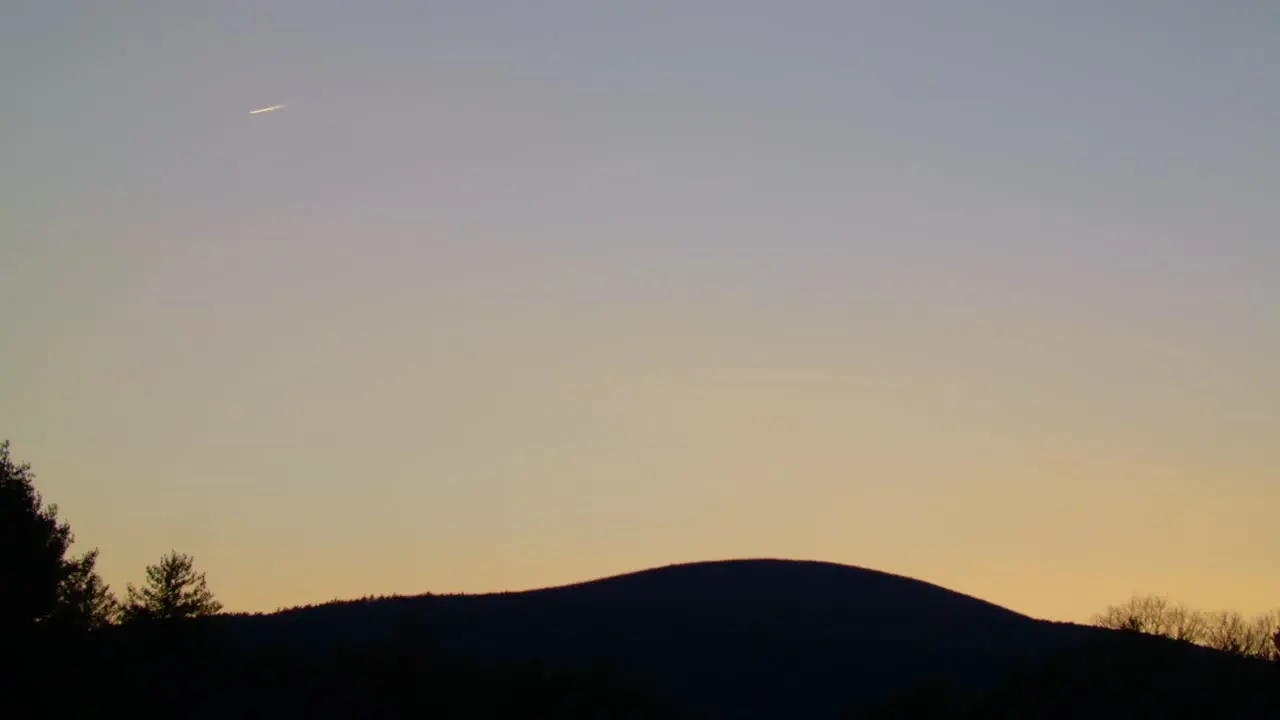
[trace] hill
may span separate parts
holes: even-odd
[[[871,570],[828,563],[776,560],[735,560],[674,565],[555,588],[479,595],[436,595],[338,603],[271,614],[226,618],[239,642],[289,647],[311,653],[384,642],[413,632],[439,649],[487,663],[534,660],[546,665],[578,668],[603,664],[652,689],[679,706],[706,717],[834,717],[841,711],[872,708],[918,688],[947,687],[966,694],[995,691],[1018,671],[1028,678],[1032,669],[1058,667],[1055,674],[1034,676],[1040,687],[1064,677],[1062,658],[1071,658],[1077,671],[1084,658],[1134,656],[1130,639],[1097,628],[1041,621],[923,581]],[[1197,664],[1208,651],[1143,637],[1135,642]]]

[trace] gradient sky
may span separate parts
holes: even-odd
[[[1199,607],[1259,611],[1280,605],[1280,6],[1273,0],[665,1],[213,2],[17,0],[0,21],[0,430],[87,547],[100,546],[104,576],[119,590],[172,547],[193,554],[226,606],[253,610],[367,594],[504,590],[556,584],[680,561],[762,556],[831,560],[919,577],[1040,617],[1081,620],[1134,592],[1164,593]]]

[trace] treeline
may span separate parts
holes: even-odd
[[[129,583],[124,601],[117,598],[95,569],[99,553],[97,547],[79,556],[68,555],[75,538],[69,523],[59,517],[57,505],[46,504],[34,484],[35,477],[29,464],[19,464],[12,459],[8,440],[0,442],[0,528],[0,571],[4,580],[0,600],[0,630],[21,634],[34,630],[67,632],[95,630],[122,623],[195,618],[219,613],[221,606],[210,591],[205,575],[195,570],[193,557],[173,551],[145,570],[146,581],[141,588]]]
[[[31,466],[13,461],[8,441],[0,443],[0,718],[55,718],[127,713],[133,717],[466,718],[548,717],[565,718],[664,718],[681,716],[670,704],[606,666],[584,669],[551,668],[533,663],[480,664],[441,652],[400,602],[379,602],[390,616],[372,638],[361,630],[352,642],[308,642],[310,636],[334,637],[344,607],[379,600],[374,598],[329,605],[334,614],[310,612],[290,633],[266,633],[253,617],[226,613],[191,556],[172,550],[146,569],[141,586],[128,585],[118,598],[96,570],[97,548],[72,556],[72,528],[36,490]],[[1137,597],[1097,615],[1095,625],[1123,632],[1089,631],[1088,642],[1045,663],[1028,663],[996,687],[977,692],[928,681],[876,708],[859,707],[852,717],[1280,717],[1280,615],[1280,611],[1248,619],[1234,612],[1197,612],[1159,597]],[[727,652],[750,651],[748,639],[727,636],[718,640]]]
[[[373,641],[307,653],[285,643],[262,642],[234,631],[235,617],[227,616],[191,556],[174,551],[147,568],[142,586],[128,585],[123,598],[117,598],[96,570],[97,548],[75,557],[69,553],[74,537],[69,524],[38,494],[31,466],[13,461],[7,440],[0,450],[0,718],[57,718],[129,713],[133,717],[464,718],[554,717],[565,718],[676,718],[678,713],[651,693],[604,667],[582,670],[546,668],[535,664],[479,664],[438,652],[408,618],[391,633]]]
[[[877,718],[942,718],[979,720],[1023,718],[1037,720],[1089,718],[1095,720],[1139,718],[1280,718],[1280,668],[1274,663],[1219,652],[1136,631],[1092,634],[1083,643],[1046,661],[1018,667],[998,685],[980,691],[953,687],[937,682],[925,682],[873,709],[850,717]]]
[[[1193,609],[1162,596],[1135,596],[1125,603],[1111,606],[1093,618],[1093,623],[1100,627],[1157,636],[1187,642],[1244,657],[1280,662],[1280,609],[1248,618],[1238,612],[1230,611],[1207,612]]]
[[[992,689],[974,691],[926,681],[857,717],[888,718],[1094,718],[1158,717],[1163,718],[1245,718],[1280,717],[1280,610],[1248,617],[1233,611],[1201,612],[1160,596],[1146,595],[1110,607],[1092,618],[1093,626],[1117,632],[1090,636],[1082,645],[1044,662],[1021,667]]]
[[[1118,633],[1097,636],[1046,664],[1023,667],[992,690],[980,693],[965,692],[936,683],[924,683],[869,714],[879,718],[941,717],[960,718],[1021,717],[1051,718],[1174,717],[1280,717],[1280,610],[1247,617],[1236,611],[1199,611],[1161,596],[1146,595],[1110,607],[1093,617],[1092,624]]]

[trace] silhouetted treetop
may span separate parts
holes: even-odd
[[[1129,631],[1181,640],[1237,655],[1256,658],[1280,660],[1280,613],[1266,613],[1250,619],[1231,611],[1207,612],[1192,610],[1182,605],[1170,603],[1166,598],[1155,596],[1134,597],[1125,604],[1111,606],[1093,619],[1094,624],[1100,627]]]
[[[0,626],[20,626],[40,622],[50,617],[57,609],[62,585],[72,568],[64,557],[73,539],[70,526],[58,519],[56,505],[45,506],[34,486],[34,477],[29,464],[18,464],[11,458],[9,441],[0,442],[0,588]]]
[[[199,617],[216,614],[223,608],[208,588],[205,574],[194,570],[194,561],[191,556],[174,551],[164,556],[159,563],[146,567],[146,582],[141,589],[131,584],[127,586],[128,598],[123,614],[125,621],[145,620],[168,620]]]
[[[60,588],[59,606],[54,615],[59,621],[76,628],[92,630],[114,623],[120,615],[121,606],[109,588],[96,571],[97,552],[96,548],[70,563],[70,569]]]

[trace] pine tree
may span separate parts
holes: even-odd
[[[9,441],[0,442],[0,590],[0,626],[12,628],[33,625],[49,618],[58,608],[59,590],[72,568],[65,556],[73,538],[69,525],[58,518],[56,505],[46,506],[34,486],[34,476],[29,465],[14,462],[10,456]]]
[[[59,607],[55,615],[58,620],[74,627],[85,629],[97,629],[114,623],[120,615],[120,604],[96,570],[97,549],[71,562],[71,569],[61,586]]]
[[[194,561],[191,556],[174,551],[164,556],[159,563],[146,567],[146,583],[141,589],[129,584],[127,588],[128,598],[123,613],[125,622],[141,620],[166,620],[192,618],[216,614],[223,608],[208,588],[205,574],[194,570]]]

